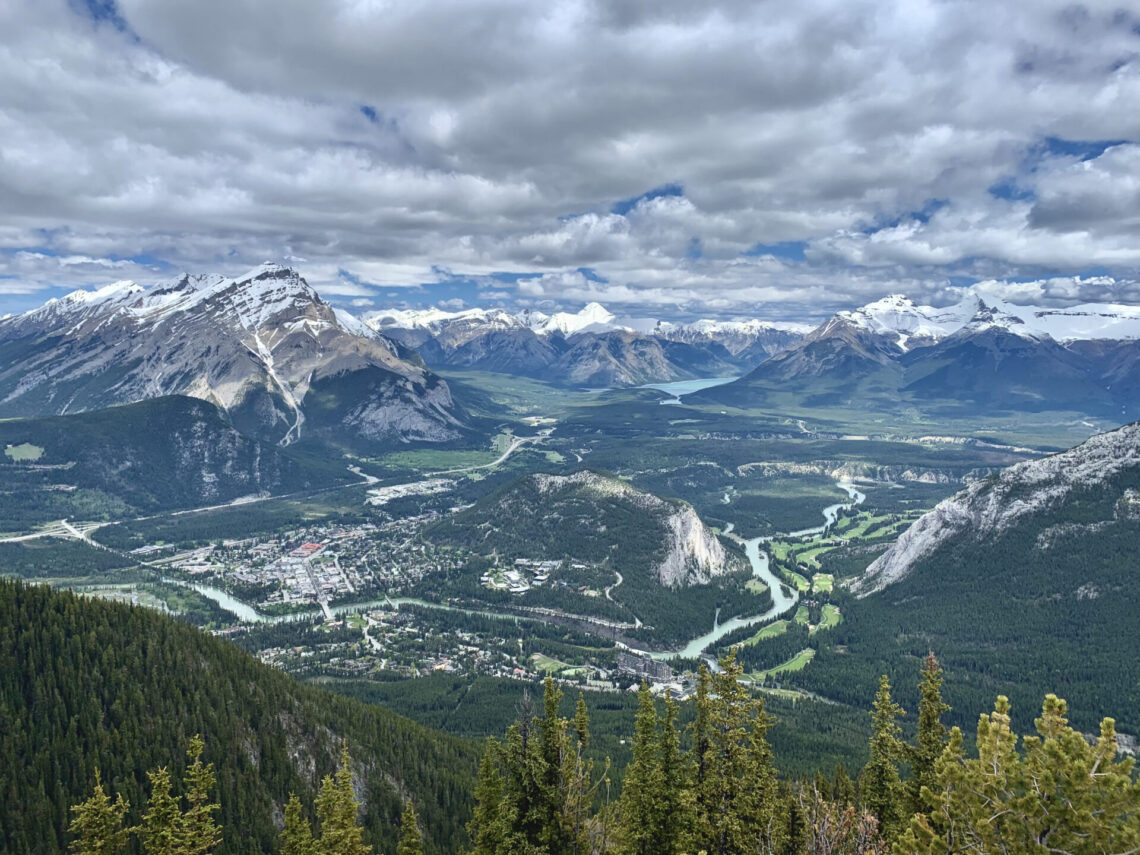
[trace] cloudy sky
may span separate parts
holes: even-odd
[[[956,301],[964,287],[1033,303],[1140,302],[1140,12],[1135,2],[1054,3],[1049,0],[798,0],[794,3],[673,0],[410,0],[0,0],[0,313],[23,310],[66,291],[126,278],[149,284],[185,270],[236,274],[266,259],[295,265],[328,298],[361,308],[432,303],[574,305],[596,299],[627,315],[809,317],[899,291],[936,305]]]

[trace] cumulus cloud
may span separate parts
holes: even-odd
[[[737,0],[703,3],[631,0],[447,0],[365,3],[358,0],[200,0],[192,5],[140,0],[88,4],[57,0],[11,0],[0,12],[0,199],[0,294],[44,292],[125,278],[149,281],[182,269],[234,273],[267,259],[291,262],[332,299],[391,301],[431,283],[467,283],[466,301],[586,301],[657,306],[697,314],[814,315],[900,290],[937,303],[960,297],[949,284],[975,281],[1024,295],[1026,281],[1043,282],[1041,300],[1133,299],[1140,247],[1140,16],[1110,2],[882,0],[812,0],[776,7]],[[0,296],[0,312],[19,303]]]

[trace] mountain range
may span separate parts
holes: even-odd
[[[519,375],[577,388],[608,388],[745,374],[734,382],[695,393],[695,399],[736,406],[798,406],[957,415],[1001,411],[1066,411],[1120,421],[1136,413],[1140,399],[1140,307],[1092,303],[1063,309],[1026,307],[972,297],[946,309],[921,306],[898,294],[836,315],[814,328],[786,322],[701,320],[680,324],[646,318],[620,318],[595,302],[576,312],[546,313],[497,309],[374,311],[359,318],[324,301],[296,270],[267,263],[240,276],[188,275],[148,287],[125,281],[93,291],[78,291],[23,314],[0,318],[0,418],[64,415],[173,395],[196,397],[220,408],[241,434],[285,446],[304,441],[349,449],[415,442],[462,443],[478,435],[478,421],[464,401],[435,370],[470,369]]]
[[[429,366],[482,370],[521,375],[579,387],[617,387],[741,373],[798,340],[810,326],[783,322],[700,320],[686,325],[641,318],[620,319],[598,303],[588,303],[580,312],[547,314],[531,311],[511,313],[501,309],[469,309],[453,313],[440,310],[382,310],[364,314],[363,320],[382,334],[417,350]]]
[[[414,352],[379,334],[347,312],[326,304],[295,270],[267,263],[239,277],[187,276],[147,288],[125,281],[94,291],[78,291],[21,315],[0,319],[0,417],[56,415],[96,409],[168,395],[186,395],[209,401],[227,412],[236,427],[246,434],[287,445],[316,435],[370,442],[416,441],[445,442],[459,439],[467,428],[467,417],[445,382],[426,367]]]
[[[897,294],[855,310],[838,313],[790,347],[771,357],[736,382],[697,393],[698,398],[745,407],[790,399],[804,406],[896,409],[903,407],[1036,411],[1069,410],[1117,418],[1136,412],[1140,385],[1140,308],[1092,303],[1065,309],[1044,309],[972,299],[944,310],[920,306]]]

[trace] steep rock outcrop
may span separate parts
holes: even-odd
[[[907,577],[918,563],[958,537],[966,537],[981,540],[1002,534],[1020,521],[1059,505],[1077,490],[1094,488],[1124,470],[1140,468],[1140,423],[1132,423],[1117,430],[1095,436],[1071,450],[1009,467],[998,475],[972,483],[963,490],[942,502],[907,529],[890,549],[868,567],[864,574],[851,582],[850,589],[860,597],[875,593]],[[1127,510],[1131,503],[1126,499],[1122,506]]]

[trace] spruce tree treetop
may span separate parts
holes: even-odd
[[[364,843],[363,831],[358,822],[360,804],[355,795],[351,765],[351,757],[346,743],[342,750],[340,764],[334,776],[325,776],[316,800],[316,807],[320,825],[319,850],[338,855],[368,855],[372,848]]]
[[[396,855],[423,855],[423,844],[422,837],[419,827],[419,818],[410,800],[405,803],[405,807],[401,817],[400,828],[400,834],[397,845]]]
[[[279,838],[279,849],[280,855],[318,855],[316,846],[309,823],[304,817],[300,800],[296,795],[292,794],[287,802],[284,813],[284,825]]]
[[[195,735],[191,740],[187,753],[189,764],[184,774],[183,784],[187,807],[180,820],[178,832],[179,843],[178,848],[180,855],[205,855],[217,847],[221,840],[221,830],[212,815],[220,809],[220,804],[210,801],[210,793],[214,789],[216,781],[213,765],[201,762],[205,745],[200,735]]]
[[[869,746],[869,758],[860,780],[860,802],[876,819],[885,839],[892,841],[899,831],[904,815],[902,786],[898,764],[905,757],[900,728],[895,720],[906,712],[892,700],[889,680],[884,674],[880,679],[879,687],[871,713],[872,731]]]
[[[921,791],[923,786],[930,786],[933,782],[935,765],[946,744],[946,728],[942,721],[942,714],[951,708],[943,702],[941,694],[942,669],[931,651],[924,661],[919,688],[920,694],[916,743],[910,752],[912,775],[907,785],[907,811],[911,814],[921,809]]]
[[[96,768],[95,777],[96,784],[92,796],[84,802],[71,808],[75,815],[68,830],[77,837],[68,848],[72,855],[117,855],[125,849],[129,838],[129,830],[123,825],[129,806],[120,793],[113,803],[103,788],[100,772]]]

